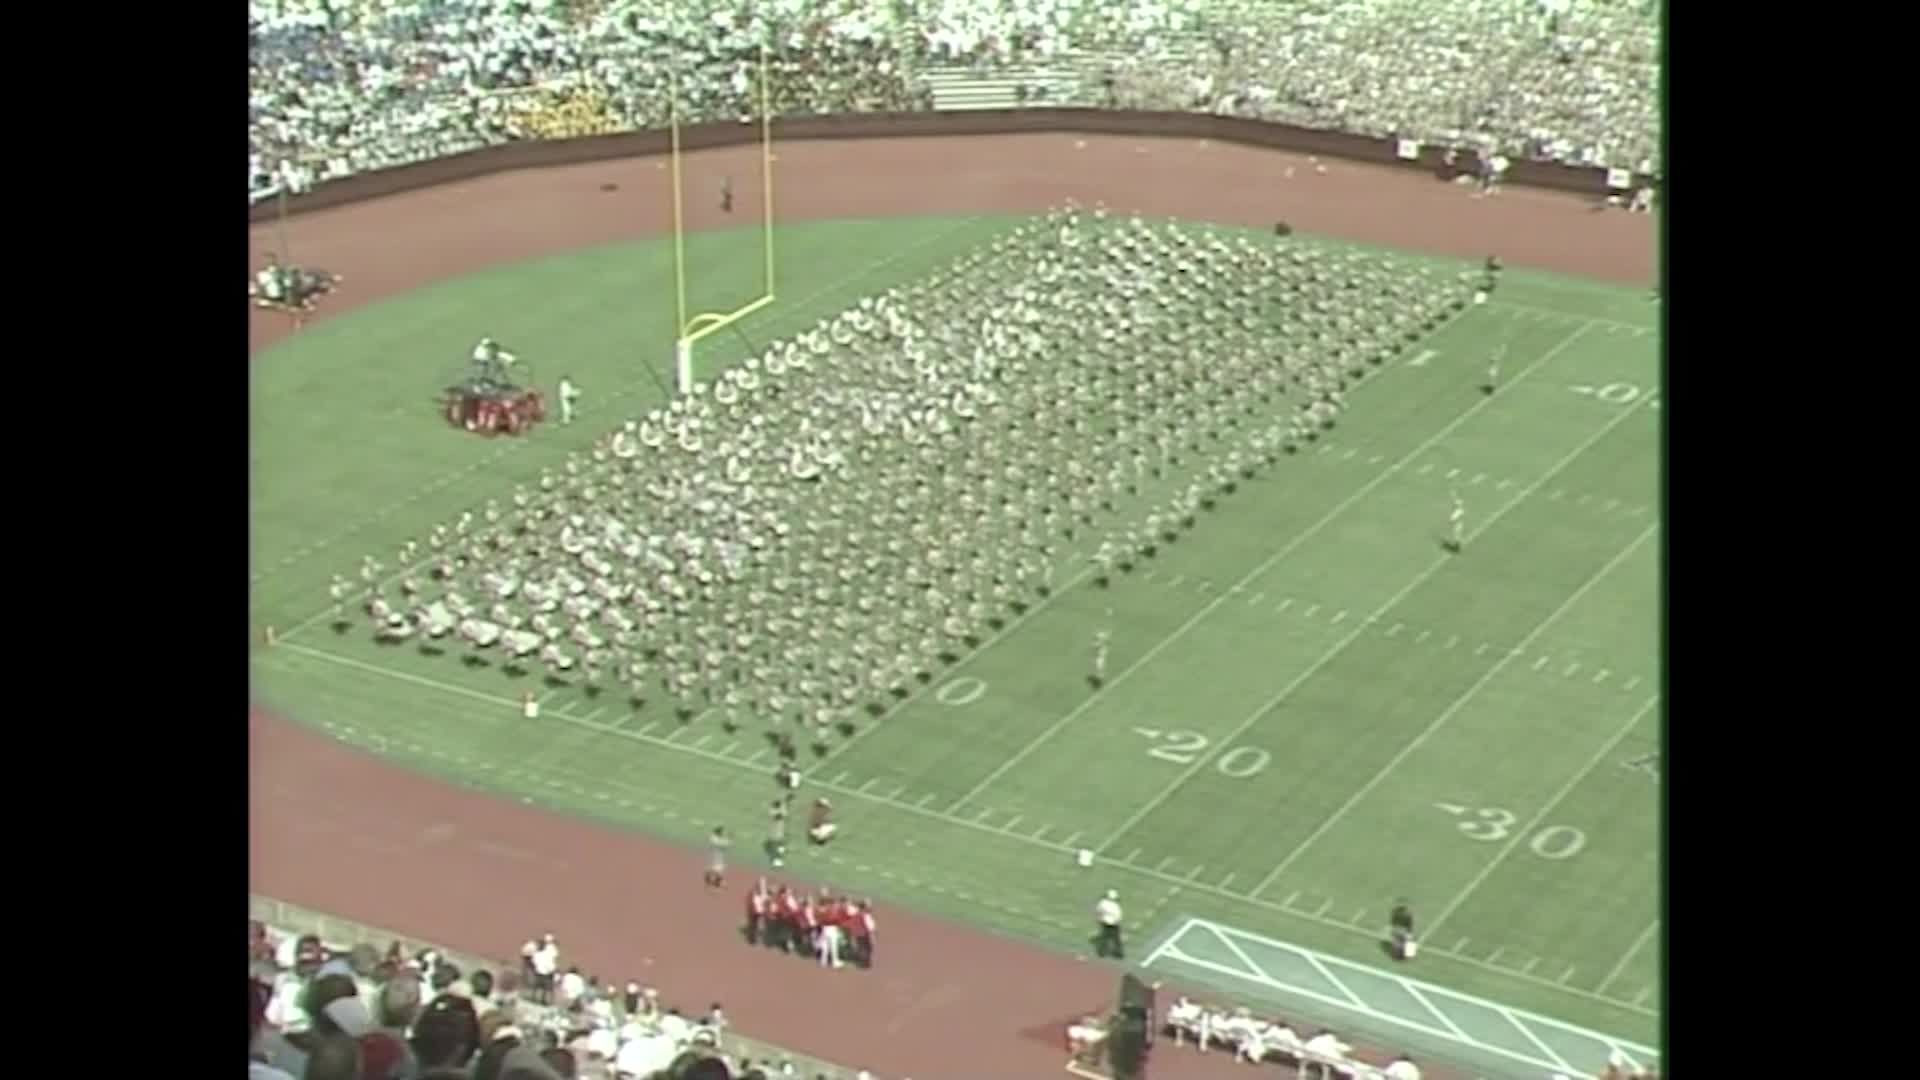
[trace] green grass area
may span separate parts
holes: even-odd
[[[1390,901],[1405,895],[1431,929],[1417,974],[1426,981],[1643,1043],[1657,1030],[1656,780],[1632,762],[1657,747],[1657,352],[1646,294],[1515,269],[1494,304],[1469,312],[1361,386],[1332,438],[1245,485],[1191,534],[1106,590],[1078,579],[809,771],[811,785],[836,794],[844,833],[831,850],[799,853],[794,868],[879,897],[1062,949],[1083,949],[1089,905],[1101,887],[1121,888],[1138,939],[1178,918],[1204,918],[1361,963],[1382,964],[1377,940]],[[326,579],[510,488],[658,398],[672,339],[671,267],[658,244],[601,249],[460,279],[313,327],[255,363],[255,619],[281,627],[284,645],[255,655],[256,695],[343,738],[443,776],[693,844],[715,822],[757,838],[774,755],[758,735],[549,689],[541,722],[523,722],[512,704],[530,683],[326,631]],[[782,301],[740,325],[756,344],[796,331],[864,294],[915,277],[1008,226],[1008,221],[916,219],[782,228]],[[543,427],[524,441],[487,442],[446,428],[430,400],[481,332],[500,338],[553,378],[560,358],[588,392],[581,424]],[[688,237],[693,282],[720,295],[757,281],[758,237],[750,231]],[[1113,627],[1108,683],[1096,693],[1086,680],[1092,634]],[[1458,556],[1440,548],[1453,491],[1467,504],[1468,543]],[[702,366],[733,360],[747,343],[729,331],[703,342]],[[1508,349],[1497,393],[1478,392],[1490,351]],[[1101,854],[1095,869],[1077,870],[1069,855],[1083,846]]]

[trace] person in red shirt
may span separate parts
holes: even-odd
[[[783,885],[776,896],[775,911],[770,923],[770,928],[773,932],[771,944],[782,952],[792,952],[797,931],[797,921],[799,913],[799,899]]]
[[[850,907],[847,932],[852,944],[852,959],[856,966],[868,969],[873,967],[875,922],[872,912],[872,901],[864,900]]]
[[[819,910],[813,898],[807,898],[800,907],[797,913],[796,928],[797,944],[804,955],[812,956],[817,943],[815,937],[820,925]]]
[[[766,921],[768,916],[771,897],[766,881],[762,878],[758,880],[748,894],[746,902],[746,919],[745,934],[747,943],[751,945],[760,945],[767,935]]]

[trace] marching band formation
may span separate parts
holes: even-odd
[[[762,716],[791,755],[793,721],[824,751],[861,709],[899,697],[1052,588],[1065,565],[1101,580],[1193,526],[1204,506],[1333,426],[1354,381],[1470,302],[1475,279],[1382,255],[1222,236],[1068,208],[1027,223],[920,284],[879,295],[727,371],[709,386],[625,425],[539,480],[404,545],[393,572],[369,555],[356,588],[336,577],[332,594],[339,619],[356,593],[382,639],[439,638],[583,685],[628,691],[637,705],[663,699],[686,716],[713,710],[732,724]]]

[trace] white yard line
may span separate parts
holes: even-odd
[[[1610,757],[1660,699],[1657,694],[1647,700],[1589,759],[1577,773],[1547,800],[1522,829],[1514,831],[1492,860],[1455,896],[1434,917],[1420,937],[1423,944],[1488,880],[1525,839],[1533,835],[1545,821],[1601,763]]]
[[[1253,711],[1213,745],[1232,746],[1254,725],[1328,665],[1437,572],[1459,556],[1448,553],[1437,558],[1359,622],[1281,690]],[[1469,544],[1486,532],[1620,424],[1630,412],[1617,413],[1554,464],[1551,469],[1497,509],[1467,540]],[[1183,787],[1198,771],[1216,759],[1203,753],[1182,769],[1158,794],[1135,809],[1109,837],[1107,844],[1117,840],[1161,806]],[[1277,874],[1269,874],[1252,892],[1261,893]],[[1308,840],[1317,839],[1318,832]]]
[[[1230,889],[1225,881],[1217,885],[1186,881],[1176,875],[1109,863],[1118,873],[1128,873],[1320,926],[1371,943],[1377,943],[1377,932]],[[283,641],[272,649],[294,654],[491,705],[508,715],[517,716],[518,701],[295,643]],[[1033,848],[1060,854],[1073,854],[1082,835],[1077,832],[1058,842],[1006,833],[955,816],[897,801],[897,796],[876,796],[848,788],[834,793],[861,800],[931,822],[1013,840]],[[1625,999],[1617,999],[1531,975],[1469,955],[1433,948],[1426,953],[1489,974],[1526,983],[1548,991],[1647,1017],[1656,1017],[1658,1012]],[[663,737],[625,728],[588,725],[560,708],[543,714],[543,719],[593,728],[602,735],[709,760],[740,771],[759,773],[760,769],[747,761],[668,742]]]
[[[290,557],[281,559],[268,569],[256,571],[249,582],[257,584],[314,555],[379,523],[396,511],[425,499],[466,476],[489,467],[517,449],[531,445],[526,440],[509,438],[498,448],[456,471],[437,478],[415,493],[363,519],[345,531],[323,541],[300,548]],[[803,297],[791,308],[777,309],[773,318],[779,319],[781,310],[806,312],[814,305],[879,271],[925,248],[930,247],[982,222],[984,218],[977,216],[963,219],[952,226],[906,246],[856,272],[839,278]],[[605,400],[609,402],[622,400],[638,392],[652,388],[653,384],[636,381],[612,391]],[[277,636],[286,637],[310,627],[332,613],[332,604]],[[427,564],[429,560],[397,572],[381,584],[389,584]]]
[[[1361,500],[1494,402],[1494,398],[1484,397],[1337,504],[1330,511],[1241,577],[1226,593],[1202,606],[1197,612],[1022,747],[952,805],[957,807],[975,798],[1049,742],[1057,734],[1102,699],[1102,695],[1116,687],[1186,635],[1228,600],[1316,535]],[[1582,326],[1519,372],[1513,381],[1517,383],[1543,366],[1578,339],[1584,330]]]
[[[1631,961],[1656,933],[1660,925],[1660,921],[1656,919],[1638,936],[1630,947],[1595,990],[1595,993],[1604,995],[1607,987],[1617,980],[1625,972]]]
[[[1560,310],[1527,303],[1503,299],[1496,296],[1489,301],[1492,307],[1534,312],[1550,315],[1568,322],[1584,321],[1603,326],[1653,333],[1658,331],[1658,325],[1636,323],[1599,316],[1572,314]]]
[[[1262,891],[1350,813],[1356,806],[1387,780],[1400,765],[1434,735],[1475,696],[1507,667],[1514,657],[1522,653],[1611,572],[1635,552],[1657,529],[1658,525],[1649,525],[1631,542],[1589,577],[1526,635],[1515,649],[1503,655],[1373,776],[1330,815],[1270,872],[1254,891]],[[1617,418],[1601,429],[1602,435],[1617,422]],[[1240,732],[1236,732],[1226,743],[1238,738]]]

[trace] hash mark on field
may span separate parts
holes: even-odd
[[[1291,908],[1293,904],[1300,894],[1297,890],[1288,896],[1281,906],[1284,908]]]
[[[1622,689],[1625,691],[1630,691],[1639,684],[1641,680],[1639,676],[1632,676]]]
[[[1376,454],[1368,458],[1367,464],[1372,465],[1379,465],[1384,459],[1384,455]]]
[[[1451,635],[1445,644],[1444,648],[1449,650],[1455,648],[1458,644],[1460,639],[1458,635]]]
[[[1190,882],[1196,879],[1204,869],[1204,866],[1197,866],[1185,877]]]
[[[1327,899],[1315,913],[1315,918],[1323,917],[1327,911],[1331,909],[1333,902],[1331,899]]]
[[[1167,583],[1167,588],[1177,588],[1185,579],[1183,574],[1175,574]]]
[[[1284,598],[1276,609],[1279,612],[1284,612],[1292,605],[1292,597]]]
[[[1257,594],[1249,601],[1250,605],[1257,606],[1265,599],[1266,595],[1264,592]]]
[[[1504,491],[1513,486],[1514,482],[1508,478],[1501,478],[1496,486],[1496,490]]]
[[[1175,860],[1171,857],[1165,857],[1155,868],[1155,873],[1164,873],[1168,864]]]
[[[1486,642],[1481,642],[1476,648],[1473,655],[1477,657],[1482,655],[1489,650],[1489,646]]]
[[[1497,947],[1487,960],[1489,965],[1497,965],[1499,958],[1504,951],[1504,947]]]
[[[1549,499],[1553,501],[1558,501],[1563,499],[1565,492],[1563,489],[1556,489],[1549,494]]]
[[[1011,820],[1004,825],[999,827],[1001,832],[1010,832],[1022,819],[1020,815],[1015,815]]]
[[[653,721],[638,729],[637,734],[641,736],[646,736],[658,726],[659,721]]]
[[[1044,842],[1044,838],[1049,830],[1048,826],[1043,825],[1032,835],[1032,840],[1036,842]]]
[[[1351,460],[1357,456],[1357,450],[1349,447],[1342,455],[1342,460]]]
[[[739,745],[738,740],[728,743],[728,745],[718,752],[722,755],[730,757]]]
[[[1558,981],[1561,985],[1565,985],[1569,984],[1576,970],[1574,967],[1569,967],[1563,974]]]
[[[1328,443],[1323,443],[1319,446],[1318,453],[1325,454],[1331,452],[1334,447]]]
[[[746,759],[746,764],[751,765],[756,763],[769,752],[766,748],[762,748]]]
[[[1620,505],[1620,499],[1609,499],[1605,504],[1604,509],[1609,512],[1616,510]]]
[[[976,824],[984,822],[987,818],[991,816],[993,812],[990,808],[983,808],[973,819]]]
[[[1236,876],[1234,872],[1230,872],[1214,887],[1219,890],[1225,891]]]
[[[1423,628],[1416,636],[1415,640],[1416,644],[1422,643],[1431,635],[1431,631]]]
[[[1456,468],[1449,469],[1445,475],[1446,479],[1451,480],[1455,479],[1460,475],[1462,470],[1456,467]]]
[[[1396,622],[1388,631],[1386,636],[1390,638],[1395,637],[1404,629],[1404,623]]]
[[[1465,949],[1469,942],[1468,938],[1463,937],[1454,945],[1451,951],[1456,954],[1464,954]]]
[[[700,749],[712,738],[712,734],[708,733],[703,735],[691,745],[695,749]]]
[[[1576,500],[1577,505],[1585,506],[1591,502],[1591,495],[1583,493]]]
[[[1143,853],[1143,849],[1135,848],[1121,861],[1126,864],[1132,865],[1137,856]]]
[[[1347,609],[1341,609],[1332,618],[1331,623],[1337,625],[1349,615]]]
[[[858,792],[864,795],[873,784],[877,783],[877,778],[871,778],[866,781],[858,788]]]
[[[1563,672],[1563,677],[1570,678],[1574,676],[1578,671],[1581,666],[1576,662],[1570,664]]]
[[[1071,845],[1083,835],[1079,832],[1074,832],[1063,842],[1063,846],[1073,846]]]
[[[1646,998],[1650,995],[1652,988],[1650,985],[1642,988],[1636,996],[1632,999],[1632,1004],[1637,1007],[1641,1006]]]
[[[1549,662],[1549,658],[1543,655],[1537,658],[1532,666],[1532,670],[1539,671],[1543,669]]]
[[[1417,471],[1417,475],[1426,475],[1432,472],[1434,466],[1431,462],[1423,464]]]
[[[830,783],[831,786],[839,786],[847,779],[850,773],[843,771],[836,775]]]
[[[929,793],[922,798],[916,805],[920,808],[924,808],[937,797],[935,794]]]
[[[1309,606],[1309,608],[1302,614],[1307,618],[1312,618],[1322,606],[1316,603]]]
[[[1522,974],[1530,974],[1540,961],[1540,958],[1535,957],[1526,964],[1522,970]]]
[[[1360,926],[1364,924],[1364,920],[1368,909],[1362,908],[1357,910],[1351,921],[1353,925]]]
[[[1604,682],[1611,674],[1610,669],[1602,669],[1597,672],[1592,681],[1596,684]]]
[[[1484,482],[1487,478],[1486,473],[1476,473],[1469,482],[1476,485]]]
[[[899,798],[906,790],[905,786],[898,786],[889,794],[883,798],[889,802],[898,802]]]

